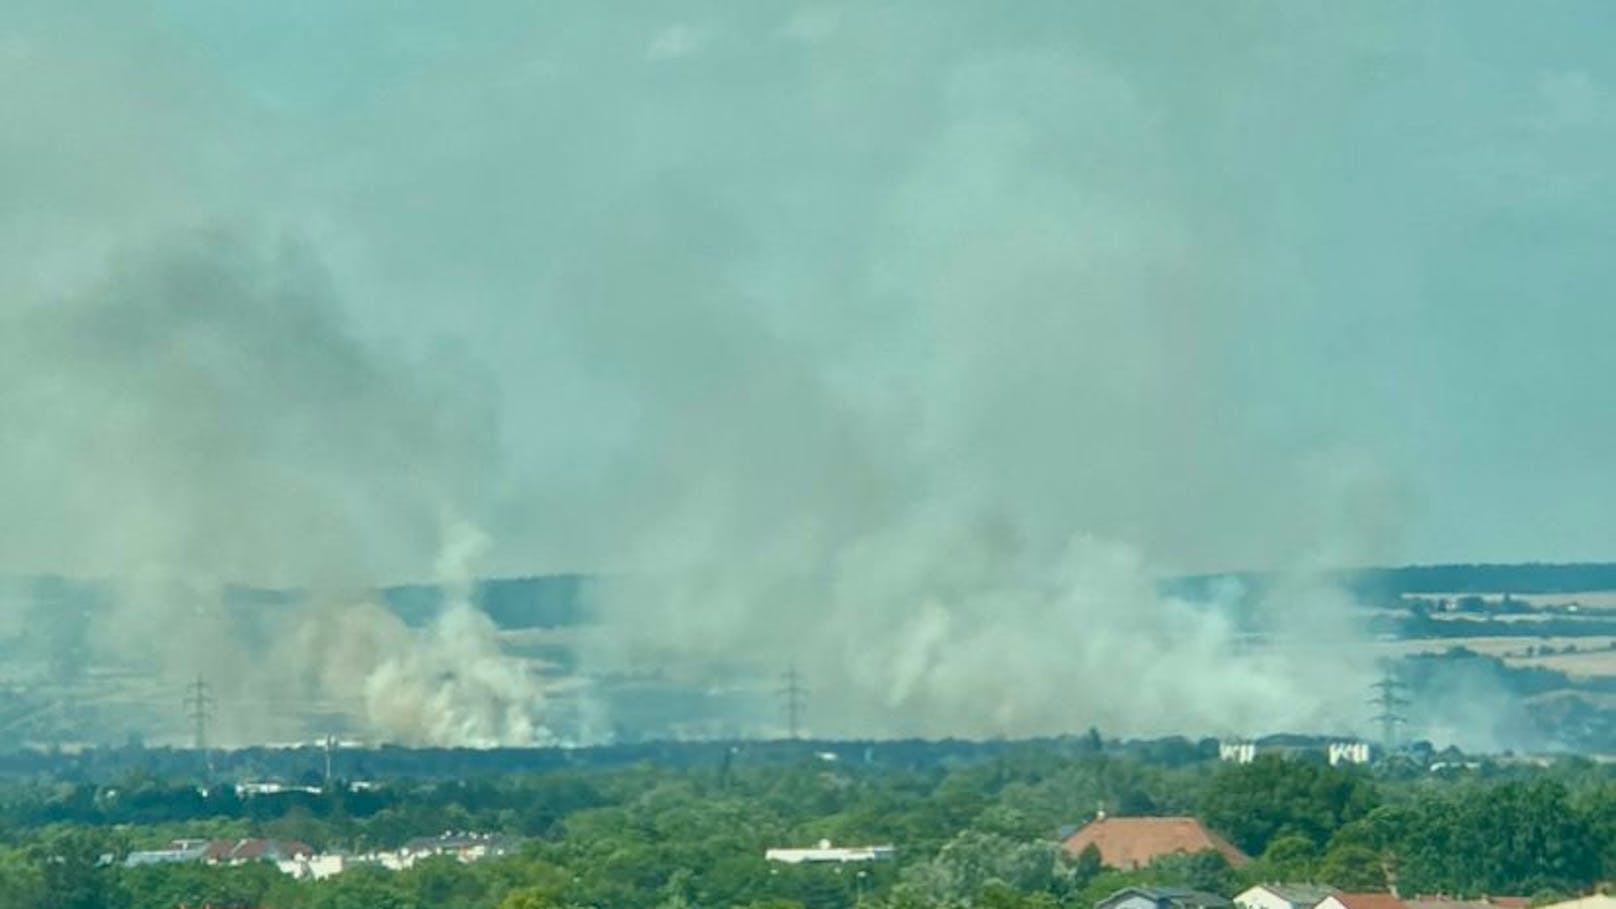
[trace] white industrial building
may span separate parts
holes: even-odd
[[[828,840],[821,840],[816,846],[804,848],[770,848],[765,851],[765,860],[787,864],[864,862],[892,860],[895,855],[895,847],[888,845],[880,845],[845,847],[836,847]]]

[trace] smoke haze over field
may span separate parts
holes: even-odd
[[[499,657],[492,624],[457,594],[432,627],[415,631],[367,600],[383,566],[405,564],[410,553],[443,547],[433,580],[465,588],[482,538],[451,520],[455,509],[476,499],[496,441],[451,371],[421,374],[369,351],[349,334],[319,274],[296,249],[265,247],[226,233],[165,236],[164,245],[121,256],[89,290],[8,311],[0,344],[0,414],[10,437],[0,469],[10,519],[0,524],[7,572],[48,571],[112,582],[109,608],[90,617],[86,657],[144,668],[170,683],[205,675],[226,698],[260,698],[265,691],[314,703],[363,694],[363,719],[391,738],[426,743],[533,741],[530,713],[541,699],[519,662]],[[268,652],[253,652],[227,603],[226,586],[243,583],[313,586],[314,601],[286,611]],[[223,731],[246,740],[280,731],[262,717],[243,711]],[[23,623],[62,619],[36,614]]]
[[[292,677],[295,697],[334,700],[382,735],[418,742],[530,741],[548,736],[541,688],[460,594],[425,628],[409,629],[370,600],[374,585],[423,578],[464,589],[472,574],[605,571],[583,655],[588,671],[656,670],[717,687],[737,663],[767,674],[794,660],[815,686],[816,732],[1012,735],[1072,730],[1245,733],[1360,727],[1372,666],[1338,594],[1308,580],[1319,569],[1384,561],[1602,558],[1613,535],[1610,409],[1607,237],[1616,208],[1605,154],[1616,128],[1597,3],[1556,5],[1521,23],[1506,4],[1147,3],[618,4],[240,4],[178,0],[74,5],[23,0],[0,19],[0,414],[0,570],[113,579],[118,594],[85,646],[177,682],[202,672],[241,692]],[[1247,648],[1225,611],[1158,595],[1164,572],[1273,567],[1295,576],[1260,605],[1272,643]],[[236,581],[310,588],[272,649],[249,648],[223,612],[223,588]]]

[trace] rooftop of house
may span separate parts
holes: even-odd
[[[895,856],[895,847],[889,845],[835,846],[828,840],[822,840],[814,847],[782,847],[765,849],[765,860],[792,864],[807,862],[852,862],[889,860]]]
[[[1295,906],[1313,907],[1326,898],[1338,892],[1335,888],[1324,885],[1301,883],[1264,883],[1251,888],[1247,893],[1260,888]]]
[[[314,849],[303,842],[260,839],[240,839],[236,840],[215,840],[208,843],[204,855],[206,862],[228,862],[270,860],[285,860],[314,854]]]
[[[132,851],[127,856],[124,863],[126,867],[135,867],[156,864],[196,861],[201,859],[205,853],[206,849],[205,845],[175,845],[165,849]]]
[[[490,851],[502,851],[512,849],[520,843],[516,838],[500,834],[473,832],[448,832],[434,837],[417,837],[406,842],[401,850],[405,852],[424,852],[449,851],[471,849],[480,847]]]
[[[1388,892],[1337,892],[1328,897],[1348,909],[1407,909],[1406,904],[1397,896]]]
[[[1223,855],[1231,866],[1239,866],[1251,861],[1247,855],[1193,817],[1116,817],[1102,815],[1065,839],[1064,848],[1075,856],[1093,844],[1098,850],[1103,865],[1123,870],[1142,868],[1157,858],[1169,855],[1216,851]]]
[[[1222,909],[1231,905],[1229,900],[1217,895],[1182,887],[1162,886],[1136,886],[1122,889],[1101,900],[1096,906],[1102,907],[1115,904],[1131,897],[1142,897],[1158,904],[1186,909]]]

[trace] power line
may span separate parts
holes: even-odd
[[[799,674],[793,662],[784,675],[784,686],[778,693],[783,700],[783,707],[786,717],[789,738],[796,739],[800,737],[802,720],[805,710],[805,699],[806,691],[802,686]]]

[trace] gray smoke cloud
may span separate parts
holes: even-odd
[[[1020,735],[1072,731],[1093,723],[1125,734],[1358,728],[1375,665],[1341,595],[1301,581],[1281,589],[1263,610],[1274,635],[1252,648],[1222,611],[1159,596],[1155,580],[1171,570],[1240,558],[1301,572],[1360,560],[1395,546],[1400,504],[1394,472],[1352,442],[1296,452],[1263,439],[1244,410],[1236,350],[1251,313],[1228,278],[1223,243],[1196,232],[1194,211],[1171,203],[1163,117],[1120,72],[1096,62],[1020,51],[979,56],[943,75],[938,122],[878,199],[865,206],[858,261],[834,288],[802,289],[791,282],[803,252],[743,207],[703,237],[707,250],[682,252],[656,208],[599,245],[640,251],[634,271],[568,276],[560,292],[579,306],[565,323],[612,379],[641,393],[632,451],[602,498],[623,563],[650,574],[603,587],[597,605],[606,621],[590,652],[601,669],[681,665],[693,684],[717,682],[700,668],[748,661],[768,692],[776,672],[795,661],[814,688],[814,730],[833,734]],[[1335,648],[1334,671],[1318,673],[1321,643]],[[778,729],[771,697],[758,713]]]
[[[221,736],[245,741],[288,731],[288,715],[309,704],[335,703],[366,734],[413,743],[528,743],[539,737],[531,716],[543,700],[522,664],[501,654],[493,625],[468,603],[471,566],[485,545],[479,532],[449,517],[478,496],[478,471],[488,472],[493,441],[464,368],[417,367],[371,350],[350,332],[318,266],[295,245],[219,231],[198,231],[124,254],[79,293],[9,309],[0,327],[0,418],[8,432],[0,479],[13,519],[0,523],[0,547],[8,574],[49,571],[109,586],[109,602],[89,617],[89,646],[79,659],[130,668],[173,684],[203,676],[232,708],[220,727]],[[378,584],[423,574],[454,593],[429,627],[412,630],[372,601]],[[250,619],[231,607],[226,588],[243,583],[312,591],[253,623],[267,627],[268,647],[244,632]]]
[[[1470,15],[1459,38],[1437,7],[1256,3],[1200,12],[1177,5],[1027,4],[1014,14],[966,3],[680,5],[471,5],[433,10],[289,3],[232,11],[180,0],[167,6],[21,3],[0,47],[0,170],[17,189],[0,200],[3,354],[0,557],[7,571],[118,578],[121,596],[88,645],[178,678],[258,667],[412,742],[544,738],[538,687],[459,594],[426,629],[409,629],[358,591],[397,579],[570,570],[606,572],[581,656],[590,675],[664,673],[716,691],[797,663],[814,690],[813,728],[828,733],[1255,732],[1276,726],[1354,728],[1374,666],[1340,594],[1309,580],[1321,569],[1395,559],[1580,557],[1609,516],[1560,508],[1520,522],[1461,519],[1481,489],[1507,489],[1514,512],[1599,501],[1610,475],[1577,460],[1603,430],[1565,416],[1609,404],[1597,346],[1611,316],[1572,293],[1555,320],[1523,321],[1497,288],[1609,284],[1602,254],[1545,253],[1497,229],[1500,211],[1537,223],[1602,223],[1611,209],[1596,149],[1612,130],[1603,47],[1565,46],[1503,64],[1517,27]],[[1162,574],[1256,566],[1295,575],[1259,606],[1260,644],[1218,607],[1158,595]],[[248,581],[316,590],[261,648],[218,611],[226,584]],[[461,526],[483,527],[492,543],[463,567],[430,573]],[[1517,421],[1566,445],[1526,456],[1493,428]],[[1578,408],[1521,407],[1543,376]],[[1478,72],[1508,85],[1471,92]]]

